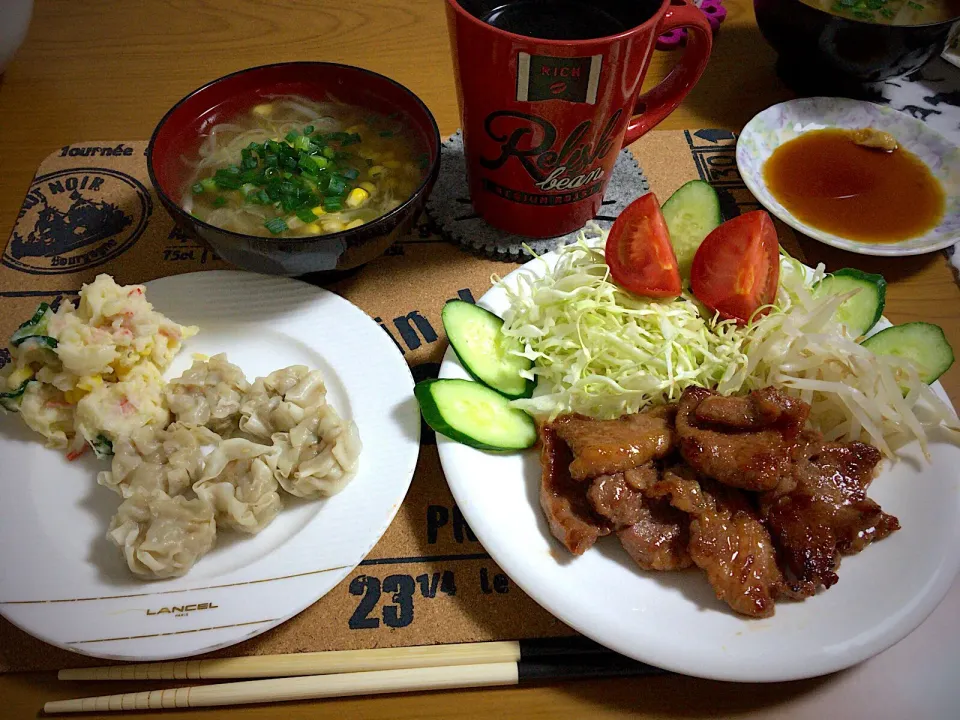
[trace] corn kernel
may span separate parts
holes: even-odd
[[[385,168],[381,165],[375,165],[370,167],[367,172],[369,177],[373,178],[379,176],[385,172]]]
[[[337,232],[345,229],[345,225],[343,222],[336,220],[330,220],[322,223],[323,230],[327,232]]]
[[[319,216],[325,214],[325,212],[322,206],[320,205],[319,205],[313,208],[312,209],[313,214]]]
[[[358,227],[366,223],[363,219],[358,218],[353,220],[346,224],[345,229],[350,229]]]
[[[346,128],[345,132],[352,134],[359,134],[364,128],[364,126],[360,124],[356,124]]]
[[[370,196],[376,195],[377,190],[376,185],[370,182],[365,181],[358,184],[360,188],[362,188],[368,192]]]
[[[267,103],[255,106],[252,110],[254,114],[261,116],[268,116],[272,114],[272,104]]]
[[[398,169],[402,166],[402,162],[395,160],[387,160],[383,162],[384,166],[389,169]]]
[[[319,224],[315,223],[310,223],[305,226],[306,233],[315,234],[321,234],[321,228]]]
[[[366,190],[360,187],[352,189],[346,199],[346,205],[351,208],[357,208],[364,204],[370,195]]]
[[[87,391],[79,388],[67,391],[64,394],[66,402],[72,405],[76,405],[87,393]]]
[[[89,391],[93,390],[96,387],[102,385],[103,381],[101,375],[97,374],[96,375],[84,376],[80,377],[77,382],[76,388],[80,390]]]
[[[193,353],[192,356],[193,359],[199,361],[205,361],[209,360],[209,355],[202,353]]]

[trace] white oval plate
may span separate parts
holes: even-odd
[[[922,121],[886,106],[844,98],[816,97],[791,100],[768,108],[757,115],[745,126],[738,139],[736,150],[738,170],[749,190],[765,208],[799,232],[825,243],[854,253],[878,256],[902,256],[924,254],[953,245],[960,239],[960,148]],[[946,197],[945,212],[940,224],[923,235],[899,242],[865,243],[838,236],[807,224],[794,216],[769,192],[763,177],[763,165],[777,147],[808,131],[827,128],[856,129],[870,127],[891,133],[904,148],[918,156],[942,184]]]
[[[539,505],[540,464],[537,450],[501,455],[479,451],[437,435],[439,455],[451,491],[474,532],[490,555],[527,594],[565,623],[594,640],[624,655],[673,671],[711,679],[751,682],[784,681],[815,676],[849,667],[893,645],[919,625],[943,598],[960,566],[960,448],[939,438],[931,445],[932,463],[926,464],[916,445],[907,447],[902,461],[886,468],[871,486],[870,496],[901,520],[902,529],[856,556],[843,559],[838,584],[806,602],[780,602],[772,619],[750,619],[738,616],[717,599],[701,570],[658,573],[640,570],[613,537],[603,538],[580,558],[570,554],[551,536]],[[509,304],[502,288],[492,288],[478,304],[501,315]],[[469,377],[449,348],[441,365],[440,377]],[[504,278],[512,286],[518,273],[542,274],[543,265],[534,260]],[[552,265],[557,256],[551,252],[543,257]]]
[[[130,574],[120,552],[105,539],[107,527],[120,499],[95,481],[95,472],[107,465],[86,456],[70,464],[60,452],[43,447],[38,437],[13,415],[0,419],[0,452],[4,493],[0,509],[0,614],[30,634],[59,647],[97,657],[144,661],[188,656],[231,645],[268,630],[308,607],[346,577],[375,545],[392,520],[409,487],[418,456],[420,421],[409,367],[387,335],[364,312],[334,293],[295,280],[231,271],[213,271],[174,276],[146,283],[148,298],[157,309],[182,324],[199,324],[200,333],[188,340],[166,375],[174,378],[192,363],[191,353],[225,353],[251,379],[287,365],[304,364],[323,371],[331,402],[343,416],[356,421],[363,444],[357,477],[340,493],[322,501],[306,501],[284,495],[285,508],[271,525],[254,537],[220,533],[216,547],[184,577],[165,581],[143,581]]]

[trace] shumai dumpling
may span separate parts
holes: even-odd
[[[206,428],[178,423],[173,423],[165,429],[149,425],[137,429],[130,436],[122,437],[114,444],[111,471],[101,471],[98,475],[98,483],[113,490],[125,498],[131,497],[137,489],[151,490],[159,489],[172,497],[184,493],[200,476],[204,467],[204,447],[215,446],[220,443],[220,436]]]
[[[362,445],[356,425],[351,421],[343,421],[332,406],[325,404],[312,409],[307,417],[288,432],[273,434],[274,445],[280,452],[276,462],[276,476],[284,490],[299,497],[312,498],[332,495],[342,490],[355,474]]]
[[[277,452],[273,447],[254,443],[242,438],[234,438],[222,442],[207,458],[205,468],[199,480],[193,487],[198,497],[211,504],[215,511],[217,525],[252,534],[258,533],[274,519],[282,508],[282,504],[273,470]]]
[[[227,355],[220,353],[205,361],[198,360],[179,377],[170,381],[164,392],[168,407],[178,422],[205,426],[221,435],[229,435],[236,429],[240,414],[241,400],[250,387],[241,369],[227,360]]]
[[[306,417],[308,409],[326,403],[326,389],[320,372],[298,365],[278,370],[263,378],[257,378],[244,399],[241,409],[240,429],[248,434],[267,440],[275,433],[289,431]]]
[[[205,554],[215,545],[216,527],[213,507],[198,497],[188,501],[184,496],[171,497],[159,489],[148,491],[140,489],[121,504],[109,527],[107,538],[123,552],[129,568],[136,575],[152,580],[182,576]]]

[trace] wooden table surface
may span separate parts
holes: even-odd
[[[365,2],[224,0],[84,0],[38,0],[27,42],[0,81],[0,225],[5,238],[39,162],[53,149],[80,140],[125,140],[149,137],[157,121],[176,100],[205,81],[245,67],[286,60],[325,60],[351,63],[391,76],[417,93],[433,111],[443,134],[458,128],[457,104],[442,0],[369,0]],[[365,698],[228,710],[234,718],[312,717],[390,718],[508,717],[683,718],[777,714],[779,709],[826,692],[833,679],[750,686],[709,682],[683,677],[663,677],[639,680],[586,681],[508,689]],[[662,124],[664,128],[716,127],[738,130],[759,110],[791,96],[773,72],[774,55],[755,26],[751,2],[727,0],[728,15],[704,78],[679,109]],[[884,274],[889,282],[887,314],[895,322],[923,319],[943,325],[954,347],[960,348],[960,290],[942,253],[888,262],[850,255],[807,240],[803,246],[809,261],[825,261],[830,269],[849,265]],[[118,686],[59,684],[51,674],[0,675],[0,717],[35,717],[45,700],[118,691]],[[675,56],[657,52],[647,82],[663,77]],[[960,399],[960,368],[955,366],[942,380],[955,403]],[[227,717],[227,710],[189,713],[165,713],[163,717]],[[926,627],[906,641],[917,644]]]

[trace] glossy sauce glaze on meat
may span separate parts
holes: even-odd
[[[836,570],[842,554],[856,554],[872,542],[883,538],[899,528],[899,522],[865,495],[881,455],[875,447],[858,442],[846,443],[828,443],[807,448],[803,458],[792,465],[789,491],[782,487],[760,497],[760,507],[772,535],[779,548],[786,569],[795,582],[799,591],[813,593],[820,584],[828,588],[837,582]]]
[[[609,534],[610,528],[604,520],[593,512],[582,487],[571,478],[569,467],[573,457],[566,444],[559,440],[553,427],[549,425],[540,428],[542,474],[540,494],[540,502],[553,535],[573,554],[578,555],[590,548],[600,536]]]
[[[641,413],[626,415],[614,420],[596,420],[582,415],[572,414],[559,417],[552,424],[559,438],[570,447],[576,458],[569,468],[572,476],[577,481],[635,468],[665,456],[672,450],[675,440],[675,432],[673,426],[674,406],[668,406]]]
[[[768,387],[744,397],[725,397],[695,386],[684,391],[678,404],[610,420],[594,420],[581,415],[565,415],[541,427],[541,504],[552,533],[574,554],[582,554],[601,537],[614,531],[627,553],[644,570],[670,571],[694,565],[704,571],[716,594],[736,612],[753,617],[770,617],[779,598],[803,599],[836,583],[840,556],[854,554],[898,529],[900,523],[865,495],[881,458],[878,449],[860,442],[824,442],[817,431],[804,427],[810,407],[800,400]]]

